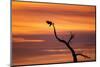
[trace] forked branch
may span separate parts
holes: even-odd
[[[70,35],[71,35],[67,43],[69,44],[74,37],[74,33],[73,35],[70,31]]]
[[[86,58],[91,58],[87,56],[82,54],[76,54],[75,50],[70,46],[70,43],[73,38],[74,38],[74,33],[73,35],[70,31],[70,35],[71,35],[68,41],[62,39],[57,36],[56,30],[54,25],[55,24],[50,21],[47,21],[47,24],[49,24],[49,26],[53,26],[54,32],[54,34],[57,40],[60,42],[65,44],[71,52],[73,58],[73,62],[77,62],[77,57],[78,55],[82,56]]]

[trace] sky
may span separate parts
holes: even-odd
[[[59,54],[59,58],[62,53],[64,57],[65,56],[65,52],[66,48],[64,44],[58,42],[54,36],[53,34],[53,30],[52,25],[50,28],[46,22],[48,20],[52,21],[55,25],[57,31],[57,35],[59,35],[59,37],[67,41],[70,35],[69,33],[70,31],[75,34],[75,38],[73,40],[71,44],[72,47],[77,49],[81,49],[85,48],[87,51],[87,49],[91,49],[92,53],[92,55],[90,54],[91,57],[93,54],[93,58],[95,59],[95,44],[96,46],[95,39],[95,27],[96,19],[95,15],[96,13],[95,6],[87,6],[77,5],[73,5],[65,4],[67,5],[62,4],[58,4],[40,3],[24,2],[20,2],[12,1],[12,39],[13,63],[16,64],[25,64],[21,62],[26,58],[28,61],[24,63],[29,63],[33,62],[31,59],[30,62],[28,58],[35,58],[37,55],[39,59],[40,55],[42,55],[44,58],[46,54],[47,56],[45,57],[49,58],[49,55],[51,59],[53,57],[50,55],[54,55]],[[37,61],[37,63],[41,63],[43,61],[39,62]],[[48,63],[51,60],[47,60],[49,61],[45,63]],[[57,62],[55,61],[57,60],[53,61],[51,62]],[[45,58],[44,64],[46,60]],[[93,49],[94,51],[92,51]],[[53,51],[55,52],[52,52]]]
[[[56,26],[59,31],[63,30],[74,31],[94,31],[95,29],[95,7],[87,6],[83,6],[67,5],[63,5],[53,4],[51,5],[47,4],[35,3],[31,3],[31,4],[28,2],[13,2],[12,5],[13,5],[12,8],[12,18],[13,24],[12,22],[13,28],[13,34],[47,34],[51,32],[47,31],[48,29],[48,27],[46,23],[45,24],[46,20],[50,20],[55,23]]]

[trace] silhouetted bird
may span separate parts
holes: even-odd
[[[50,27],[52,24],[52,22],[50,21],[46,21],[47,25],[48,23]]]

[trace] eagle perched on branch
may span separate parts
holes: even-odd
[[[46,21],[46,22],[50,27],[53,23],[51,21]]]

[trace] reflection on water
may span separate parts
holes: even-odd
[[[12,45],[13,43],[12,53],[13,57],[12,55],[12,63],[13,65],[34,64],[39,64],[54,63],[67,62],[65,63],[70,62],[72,62],[72,57],[70,51],[69,52],[68,48],[66,48],[65,44],[60,43],[60,42],[55,39],[54,35],[13,35],[13,39],[16,38],[17,38],[17,41],[13,40],[13,41]],[[78,56],[78,61],[89,61],[96,60],[95,55],[96,40],[95,39],[95,32],[76,32],[75,35],[75,37],[71,43],[70,46],[74,48],[76,53],[81,53],[90,57],[92,58],[89,59],[85,58],[81,56]],[[66,35],[61,35],[59,36],[65,39],[63,40],[67,40],[65,36]],[[22,38],[23,39],[18,39],[18,38]],[[62,37],[63,36],[65,37]]]
[[[28,56],[26,51],[26,56],[23,52],[24,55],[16,56],[13,57],[14,61],[13,59],[13,63],[14,65],[18,65],[33,64],[43,64],[50,63],[54,63],[67,62],[65,63],[69,62],[72,62],[72,57],[70,51],[65,49],[47,49],[49,50],[45,49],[47,50],[42,50],[43,54],[40,53],[40,55],[37,54],[38,53],[40,52],[34,53],[36,54],[38,55],[35,55],[31,53],[30,53]],[[78,61],[92,61],[96,59],[95,56],[95,49],[91,49],[93,48],[89,49],[91,48],[87,49],[75,49],[76,53],[81,53],[90,57],[90,59],[82,57],[83,56],[78,56]]]

